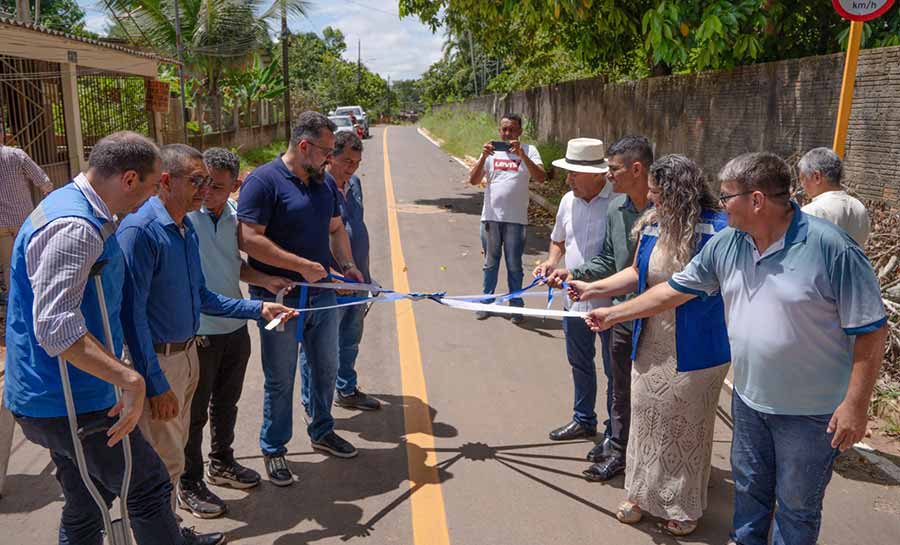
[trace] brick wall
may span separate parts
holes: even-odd
[[[747,151],[771,151],[787,158],[818,146],[831,146],[842,78],[843,53],[680,76],[661,77],[607,85],[600,79],[576,80],[500,96],[483,96],[443,107],[492,112],[496,117],[507,111],[520,113],[535,123],[538,139],[561,142],[580,136],[598,137],[608,144],[626,134],[645,134],[655,143],[657,156],[667,153],[683,153],[697,160],[709,175],[714,175],[728,159]],[[865,197],[900,202],[900,46],[862,51],[860,58],[846,152],[846,183],[853,186]]]

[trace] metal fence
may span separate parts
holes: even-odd
[[[23,149],[47,174],[55,184],[59,185],[70,179],[70,174],[63,108],[61,77],[59,64],[0,55],[0,124],[9,144]]]
[[[129,130],[151,137],[150,113],[146,112],[146,83],[143,77],[112,73],[98,73],[94,71],[86,71],[78,74],[77,83],[85,158],[89,155],[94,144],[103,137],[116,131]]]

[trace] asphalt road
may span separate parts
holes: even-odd
[[[225,530],[231,543],[292,545],[321,543],[440,545],[575,544],[594,542],[617,544],[677,543],[650,518],[632,528],[616,522],[614,513],[623,496],[623,477],[606,484],[589,483],[580,478],[591,442],[550,443],[546,433],[570,418],[572,387],[559,321],[532,319],[519,328],[500,316],[477,322],[471,313],[426,302],[375,305],[369,313],[358,366],[362,388],[386,403],[380,412],[360,413],[334,408],[337,430],[360,449],[359,457],[347,461],[312,452],[298,408],[295,412],[296,429],[288,458],[300,481],[285,489],[265,483],[249,492],[214,488],[230,504],[223,519],[202,521],[182,511],[187,523],[201,530]],[[464,184],[466,170],[408,126],[374,128],[360,172],[365,193],[366,219],[371,235],[373,276],[384,285],[421,292],[444,291],[454,295],[480,292],[481,262],[478,228],[482,193]],[[850,457],[841,460],[827,494],[821,544],[896,543],[900,534],[900,484]],[[62,500],[48,455],[16,434],[6,489],[0,505],[0,543],[54,544]],[[731,434],[728,391],[723,389],[717,421],[708,509],[697,532],[682,542],[724,544],[729,530],[733,487],[728,460]],[[255,347],[241,404],[235,449],[240,461],[265,474],[257,443],[261,417],[262,377],[255,324],[250,326]],[[534,228],[528,235],[526,270],[546,251],[548,230]]]

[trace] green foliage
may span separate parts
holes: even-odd
[[[287,147],[287,142],[284,140],[276,140],[266,146],[250,149],[246,151],[230,150],[238,156],[241,161],[241,170],[256,168],[258,166],[269,162],[283,154]]]
[[[480,155],[483,144],[490,140],[499,139],[497,123],[490,114],[480,112],[444,111],[432,111],[421,118],[419,122],[421,126],[442,141],[442,147],[453,155],[460,157],[469,156],[476,157]]]
[[[38,25],[62,32],[89,37],[94,35],[85,30],[85,12],[78,4],[76,0],[41,0],[40,5],[41,9]],[[0,0],[0,11],[15,15],[16,9],[16,0]],[[32,11],[34,17],[34,3],[31,1]]]

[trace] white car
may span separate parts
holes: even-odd
[[[352,114],[356,118],[357,122],[363,129],[365,138],[369,138],[369,125],[366,114],[361,106],[356,105],[354,106],[346,106],[338,107],[328,115],[343,116],[348,116]]]
[[[333,115],[329,116],[329,120],[335,123],[336,127],[335,134],[342,132],[350,132],[355,134],[356,132],[350,117],[346,115]]]

